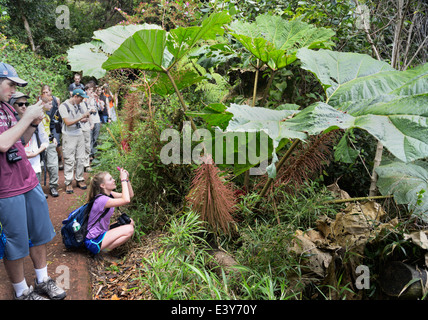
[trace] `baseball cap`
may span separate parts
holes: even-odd
[[[72,96],[80,96],[84,98],[89,98],[88,94],[87,96],[85,92],[86,91],[84,91],[81,89],[74,89],[72,93]]]
[[[29,96],[21,92],[15,92],[12,96],[9,102],[10,105],[12,105],[19,99],[24,97],[28,99],[30,98]]]
[[[25,81],[19,78],[19,77],[16,71],[11,65],[1,62],[0,65],[0,78],[6,78],[16,83],[18,86],[23,87],[27,85],[28,83]]]

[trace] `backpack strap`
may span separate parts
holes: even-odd
[[[111,208],[106,208],[102,214],[100,216],[90,227],[88,225],[87,230],[88,230],[94,226],[107,214],[110,209]],[[97,198],[101,196],[103,194],[98,194],[100,195],[95,196],[94,200],[92,202],[90,211],[92,209],[93,204]],[[113,198],[113,197],[111,194],[109,197]],[[88,220],[89,220],[89,216],[90,212],[89,212],[88,216]]]

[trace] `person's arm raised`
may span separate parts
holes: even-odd
[[[0,152],[7,152],[12,146],[15,143],[22,138],[26,144],[29,141],[37,126],[42,120],[44,116],[42,100],[35,104],[28,107],[22,118],[19,120],[17,124],[4,132],[0,136]]]

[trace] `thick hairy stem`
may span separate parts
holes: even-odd
[[[252,107],[256,106],[255,105],[257,94],[257,89],[259,74],[259,64],[260,62],[258,58],[257,61],[256,72],[254,84],[253,93]],[[245,190],[249,190],[249,184],[250,178],[249,171],[248,169],[245,173],[244,180],[244,186]]]
[[[168,69],[164,69],[164,71],[168,77],[173,86],[174,89],[179,99],[180,103],[182,106],[184,112],[187,112],[187,106],[175,82]],[[189,121],[190,119],[192,129],[196,132],[197,128],[194,122],[192,117],[189,116]]]
[[[296,139],[290,147],[277,165],[276,167],[277,173],[279,170],[285,162],[291,155],[295,148],[299,145],[301,141],[298,139]],[[266,194],[268,190],[274,179],[273,178],[269,178],[266,183],[260,194],[260,198],[264,197]]]
[[[273,82],[274,77],[276,72],[275,70],[271,70],[271,72],[269,80],[266,88],[262,99],[260,105],[262,107],[263,107],[266,101],[271,87]]]

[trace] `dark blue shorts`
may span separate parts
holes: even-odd
[[[100,252],[101,248],[101,244],[106,234],[106,232],[105,232],[93,239],[85,239],[85,245],[88,250],[92,253],[94,254],[98,254]]]

